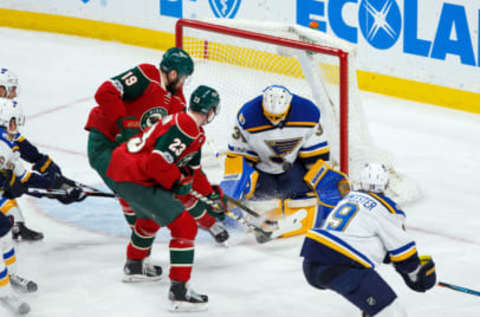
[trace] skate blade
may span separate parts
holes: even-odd
[[[208,303],[193,303],[182,301],[170,301],[168,310],[171,312],[191,312],[206,311],[208,308]]]
[[[126,275],[122,278],[122,282],[127,283],[137,283],[150,282],[154,282],[158,281],[162,279],[162,276],[150,277],[143,275],[137,274],[139,275]]]

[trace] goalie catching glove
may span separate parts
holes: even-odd
[[[430,256],[420,256],[420,265],[413,271],[409,273],[400,273],[408,287],[415,291],[420,292],[424,292],[432,288],[436,283],[436,279],[435,264]]]

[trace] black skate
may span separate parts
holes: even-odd
[[[43,239],[44,235],[42,233],[38,232],[32,230],[27,227],[26,226],[24,222],[15,222],[12,228],[12,236],[14,240],[21,241],[37,241]]]
[[[210,233],[217,243],[227,245],[227,242],[226,242],[229,238],[229,233],[221,223],[217,221],[209,228],[206,230]]]
[[[186,282],[172,280],[168,298],[170,303],[169,311],[176,312],[188,312],[203,311],[207,310],[208,306],[208,295],[199,294],[194,291],[186,285]]]
[[[13,294],[1,297],[0,298],[0,303],[8,309],[15,314],[22,315],[23,315],[27,314],[30,310],[30,306],[25,302],[20,299],[20,298]]]
[[[138,260],[128,259],[124,267],[124,276],[122,280],[123,282],[130,283],[150,281],[159,281],[162,277],[162,269],[160,266],[149,263],[147,259],[143,260]]]
[[[34,282],[30,280],[21,277],[15,274],[10,274],[10,282],[13,288],[22,292],[27,293],[32,293],[37,291],[38,287],[38,285]]]

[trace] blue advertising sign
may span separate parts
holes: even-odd
[[[183,14],[183,11],[182,0],[160,0],[160,15],[172,17],[177,18],[182,18]]]
[[[311,26],[314,21],[319,31],[326,32],[330,29],[335,35],[352,43],[358,43],[358,30],[369,45],[376,49],[388,50],[400,41],[404,53],[433,59],[446,60],[448,54],[458,56],[461,64],[471,66],[480,66],[480,35],[474,33],[467,18],[467,8],[462,5],[438,1],[440,11],[439,20],[419,21],[419,0],[301,0],[297,0],[297,25]],[[344,8],[347,4],[357,6],[358,14],[358,25],[349,25],[345,20],[342,13]],[[419,38],[419,23],[434,24],[436,31],[434,38]],[[475,14],[480,30],[480,9]],[[403,13],[399,5],[403,1]],[[477,41],[477,47],[473,46]]]

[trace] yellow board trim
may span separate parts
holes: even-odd
[[[5,9],[0,9],[0,26],[4,26],[22,29],[68,34],[110,41],[116,41],[128,44],[157,49],[165,50],[174,45],[174,35],[170,33],[143,28],[80,18],[33,12]],[[439,106],[464,111],[480,114],[480,94],[468,91],[452,88],[365,71],[357,71],[359,88],[363,90]],[[226,49],[239,53],[239,58],[245,60],[245,56],[251,53],[248,49],[214,43],[210,43],[209,50]],[[278,55],[262,52],[261,58],[248,59],[249,63],[246,67],[266,71],[263,61]],[[299,68],[295,65],[276,70],[283,74],[288,76],[299,77]],[[236,62],[229,60],[222,60],[221,62],[232,64]],[[197,52],[194,56],[200,58],[203,52]],[[202,42],[191,38],[189,42]]]
[[[331,242],[322,236],[311,231],[307,231],[306,237],[310,238],[320,243],[325,245],[334,250],[359,263],[366,267],[367,268],[371,268],[371,265],[363,260],[354,254],[343,248]]]
[[[62,16],[58,15],[7,9],[0,9],[0,26],[4,26],[22,29],[60,33],[92,38],[109,41],[117,41],[128,44],[157,49],[165,50],[174,45],[174,35],[166,32],[158,31],[137,27],[73,17]]]

